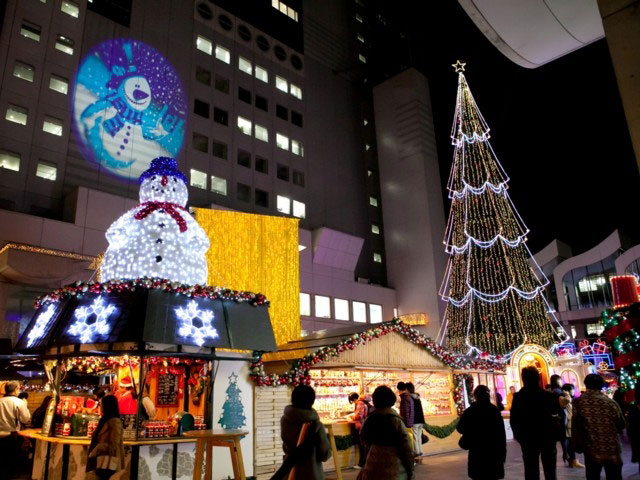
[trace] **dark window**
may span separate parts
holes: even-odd
[[[92,11],[126,27],[130,26],[131,11],[132,5],[132,0],[95,0],[86,3],[88,10]]]
[[[212,152],[214,156],[223,159],[227,160],[227,144],[216,140],[213,140],[212,145]]]
[[[291,113],[291,122],[295,125],[301,127],[303,127],[303,115],[298,112],[292,110]]]
[[[251,168],[251,153],[248,152],[243,150],[238,150],[237,160],[239,165],[249,168]]]
[[[268,102],[267,98],[261,96],[256,94],[255,99],[255,106],[260,109],[266,111],[268,111]]]
[[[217,75],[215,77],[215,81],[214,88],[220,92],[228,94],[229,92],[229,81],[227,78]]]
[[[288,121],[288,110],[286,107],[277,104],[276,107],[276,115],[277,117]]]
[[[209,104],[203,101],[196,99],[194,99],[194,113],[198,115],[208,119],[209,118],[210,108]]]
[[[294,169],[292,173],[292,180],[294,184],[300,186],[304,187],[305,185],[305,176],[304,172],[298,171]]]
[[[259,172],[267,174],[268,172],[268,161],[267,159],[262,157],[256,156],[255,161],[255,170]]]
[[[205,85],[210,86],[211,84],[211,72],[207,70],[200,66],[196,66],[196,80],[201,83]]]
[[[259,48],[263,51],[268,51],[270,47],[270,45],[268,41],[264,36],[260,35],[258,35],[256,39],[256,42]]]
[[[278,163],[277,168],[277,178],[285,181],[289,181],[289,167]]]
[[[268,192],[257,189],[255,191],[255,204],[262,207],[268,208],[269,204],[269,196]]]
[[[246,41],[250,41],[252,36],[250,31],[249,28],[244,25],[240,25],[238,28],[238,33],[241,38]]]
[[[193,132],[192,143],[193,149],[201,152],[208,153],[208,137],[199,133]]]
[[[287,56],[286,52],[282,46],[278,45],[274,48],[275,57],[276,56],[279,60],[283,61],[286,60]]]
[[[203,2],[200,2],[197,6],[197,10],[200,16],[203,18],[207,20],[211,20],[213,17],[213,13],[210,7]]]
[[[214,112],[213,117],[214,121],[223,125],[227,126],[228,124],[228,112],[224,110],[214,107]]]
[[[232,29],[233,25],[231,19],[227,16],[223,14],[224,15],[220,15],[218,20],[220,25],[223,29],[228,31]]]
[[[237,199],[246,202],[250,202],[251,200],[251,187],[245,184],[239,183],[237,183]]]
[[[303,63],[301,59],[297,55],[293,55],[290,57],[290,61],[293,67],[297,70],[301,70],[303,67]]]
[[[240,87],[239,86],[238,93],[238,99],[246,103],[251,104],[252,102],[252,93],[248,90],[244,88]]]

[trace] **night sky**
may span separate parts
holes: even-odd
[[[427,74],[430,85],[442,182],[445,186],[451,166],[453,151],[449,136],[453,117],[457,85],[457,77],[450,65],[459,59],[467,63],[466,77],[478,105],[492,132],[491,143],[500,161],[511,179],[509,192],[517,209],[529,228],[529,247],[534,254],[556,237],[572,246],[575,255],[596,245],[616,228],[620,228],[636,243],[640,242],[637,207],[640,179],[606,42],[601,40],[537,69],[526,69],[510,61],[490,43],[455,1],[424,2],[418,13],[413,2],[394,2],[398,25],[409,33],[411,63]],[[445,196],[445,208],[447,215],[450,203]]]

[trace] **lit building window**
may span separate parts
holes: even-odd
[[[377,207],[378,205],[378,201],[376,197],[370,196],[369,198],[369,202],[371,206]]]
[[[51,181],[55,181],[57,176],[57,169],[56,165],[48,162],[39,161],[37,165],[36,176]]]
[[[302,100],[302,92],[301,88],[293,84],[291,84],[290,87],[290,91],[291,95],[300,100]]]
[[[606,285],[606,280],[604,275],[596,275],[594,276],[586,277],[579,280],[578,285],[578,289],[582,292],[593,292],[603,288],[604,285]]]
[[[286,79],[277,75],[276,76],[276,88],[286,93],[288,93],[288,83]]]
[[[360,54],[358,54],[358,58],[362,63],[366,63],[367,61],[366,62],[366,57],[364,55]]]
[[[327,318],[331,318],[330,298],[325,296],[315,295],[315,317]]]
[[[41,27],[34,24],[28,22],[24,22],[21,26],[20,35],[26,38],[31,39],[35,41],[39,41],[41,34]]]
[[[194,169],[190,169],[190,185],[194,187],[206,190],[207,186],[207,176],[204,172]]]
[[[33,83],[34,77],[34,72],[35,70],[33,66],[17,61],[16,60],[13,71],[13,76]]]
[[[370,144],[365,144],[365,149],[366,151],[370,150],[371,147]]]
[[[276,136],[276,143],[277,147],[282,149],[285,150],[289,150],[289,138],[283,134],[277,133]]]
[[[267,70],[260,66],[256,65],[254,69],[254,74],[257,79],[262,81],[266,83],[268,83],[268,74]]]
[[[303,156],[303,147],[302,145],[299,141],[291,139],[291,149],[292,153],[297,154],[295,155]]]
[[[381,233],[380,232],[380,229],[378,225],[377,224],[373,224],[372,223],[371,228],[372,233],[377,234]]]
[[[382,323],[383,319],[382,318],[382,305],[370,304],[369,307],[370,323]]]
[[[215,50],[215,58],[225,63],[230,64],[231,57],[230,52],[229,50],[219,45],[216,45]]]
[[[357,40],[362,43],[365,43],[365,40],[363,35],[359,33],[357,35]]]
[[[62,77],[52,74],[50,78],[49,85],[50,89],[55,91],[66,95],[68,92],[68,88],[69,84],[68,80]]]
[[[272,7],[282,13],[286,15],[293,20],[297,22],[299,21],[298,13],[296,10],[287,5],[283,2],[279,0],[272,0]]]
[[[218,194],[226,196],[227,194],[227,184],[226,179],[211,175],[211,191]]]
[[[53,117],[45,116],[42,130],[53,135],[62,136],[63,132],[63,124],[62,120]]]
[[[382,263],[382,258],[381,254],[377,253],[375,253],[374,252],[373,257],[374,262],[378,263]]]
[[[0,151],[0,168],[6,169],[14,171],[19,171],[20,165],[20,158],[19,154],[6,151]]]
[[[373,173],[373,171],[369,169],[367,169],[367,176],[370,177]]]
[[[349,321],[350,319],[349,305],[349,301],[347,300],[335,298],[334,303],[335,319],[340,320]]]
[[[394,307],[393,311],[393,315],[395,319],[396,318],[398,317],[398,311],[397,307]]]
[[[353,320],[354,322],[365,323],[367,322],[366,304],[362,302],[354,301],[352,302]]]
[[[61,11],[75,18],[78,18],[79,14],[79,6],[75,3],[69,0],[63,0],[61,4]]]
[[[289,215],[291,212],[291,200],[287,197],[278,195],[277,198],[277,211],[284,214]]]
[[[59,34],[56,39],[55,48],[60,51],[64,53],[69,55],[73,55],[74,51],[73,46],[74,48],[74,41],[64,36]]]
[[[238,116],[237,121],[237,125],[241,132],[247,135],[251,135],[252,131],[252,122],[244,117]]]
[[[570,327],[571,331],[571,337],[575,339],[576,337],[577,339],[577,333],[576,329],[574,325],[573,325]]]
[[[28,113],[28,109],[20,106],[9,104],[6,111],[5,119],[11,122],[16,123],[23,125],[27,125]]]
[[[249,75],[251,75],[253,70],[252,64],[250,61],[243,57],[239,57],[238,62],[238,66],[239,70]]]
[[[356,21],[360,23],[363,23],[363,19],[361,15],[356,13],[355,16]]]
[[[197,50],[198,50],[207,54],[207,55],[211,55],[213,50],[213,45],[211,41],[205,37],[198,35],[197,38],[196,42],[196,46]]]
[[[367,119],[363,119],[363,125],[366,126],[367,126],[369,122],[368,121]]]
[[[297,200],[293,200],[293,215],[298,218],[302,218],[301,219],[305,218],[306,212],[306,208],[305,203],[296,201]]]
[[[586,325],[586,331],[587,335],[600,335],[604,332],[604,327],[605,326],[600,323],[589,323],[587,324]]]
[[[310,294],[301,292],[300,295],[300,315],[306,316],[310,316],[311,314],[311,305]]]
[[[256,139],[266,142],[268,142],[268,132],[267,128],[258,124],[255,125],[254,135]]]

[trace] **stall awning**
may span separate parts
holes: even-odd
[[[16,346],[16,351],[23,352],[41,351],[52,347],[69,345],[126,342],[183,345],[191,345],[203,347],[269,351],[276,350],[276,345],[268,313],[268,304],[255,305],[239,296],[227,296],[222,298],[194,297],[179,293],[150,288],[134,288],[129,290],[74,294],[52,301],[42,302]]]

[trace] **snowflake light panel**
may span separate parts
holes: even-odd
[[[55,304],[49,304],[47,308],[42,312],[39,315],[34,326],[31,330],[28,335],[28,339],[27,346],[28,348],[34,345],[43,335],[49,323],[55,312]]]
[[[214,317],[213,311],[209,309],[200,309],[195,301],[192,299],[186,307],[176,307],[175,312],[180,322],[178,326],[178,335],[183,338],[187,339],[199,346],[203,345],[207,338],[214,339],[218,337],[218,333],[212,324]]]
[[[110,333],[112,325],[108,322],[110,316],[116,311],[116,307],[110,303],[105,305],[103,297],[97,297],[90,306],[83,306],[77,307],[74,313],[76,320],[68,329],[68,333],[75,336],[78,336],[81,343],[91,343],[97,335],[105,335]],[[91,322],[93,316],[95,316],[95,321]]]

